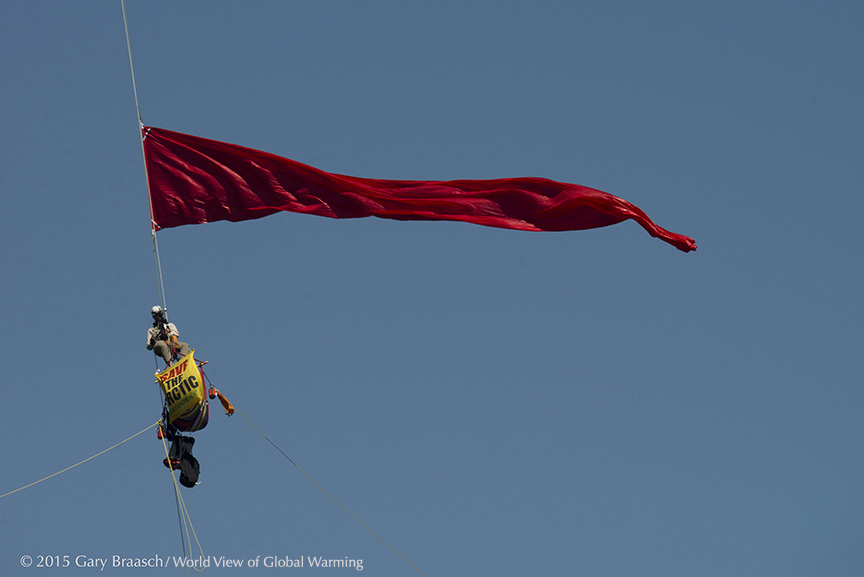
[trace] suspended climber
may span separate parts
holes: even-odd
[[[178,340],[179,332],[173,323],[168,322],[164,310],[158,305],[151,308],[151,314],[154,320],[152,327],[148,328],[146,350],[153,350],[156,355],[162,357],[167,364],[171,364],[172,360],[189,354],[189,348],[188,344]]]
[[[180,483],[187,487],[194,487],[197,483],[200,470],[199,463],[191,453],[195,440],[192,436],[180,434],[201,430],[207,425],[209,418],[208,396],[213,399],[218,397],[227,415],[233,414],[234,410],[229,401],[211,384],[208,395],[206,377],[203,370],[204,361],[196,361],[192,350],[187,343],[179,341],[179,332],[176,325],[167,321],[164,309],[158,305],[151,308],[153,326],[148,329],[146,349],[163,358],[168,366],[155,375],[164,396],[162,425],[159,430],[159,438],[165,437],[172,444],[169,453],[163,464],[172,469],[180,470]]]
[[[193,487],[197,484],[200,468],[198,462],[192,454],[195,439],[190,436],[182,436],[175,424],[168,417],[168,407],[167,402],[163,412],[165,424],[160,430],[160,435],[164,435],[171,444],[168,458],[164,459],[163,464],[167,467],[180,470],[180,483],[187,487]],[[146,350],[153,350],[155,355],[161,356],[168,366],[189,354],[190,350],[187,343],[178,341],[179,332],[173,323],[168,322],[164,311],[159,305],[152,307],[153,325],[148,329]],[[207,414],[206,403],[203,399],[203,395],[198,395],[202,398],[195,403],[196,413],[204,418],[193,428],[206,426]]]

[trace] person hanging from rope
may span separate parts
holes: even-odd
[[[156,355],[162,357],[167,364],[171,364],[173,359],[187,355],[190,350],[188,344],[178,340],[179,333],[176,327],[173,323],[168,322],[164,310],[158,305],[151,308],[151,314],[154,320],[152,328],[148,328],[146,350],[153,350]]]

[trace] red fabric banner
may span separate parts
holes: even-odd
[[[263,217],[282,210],[338,218],[377,217],[401,220],[452,220],[502,228],[531,231],[555,231],[580,230],[607,226],[632,218],[652,235],[686,252],[697,249],[694,240],[659,227],[638,207],[613,195],[587,187],[540,178],[507,178],[487,180],[416,181],[370,179],[328,173],[304,164],[261,151],[156,128],[144,127],[143,134],[154,225],[158,229],[223,220],[235,222]]]

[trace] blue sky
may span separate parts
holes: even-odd
[[[168,311],[218,387],[304,470],[423,572],[432,575],[727,576],[853,576],[864,572],[860,347],[862,269],[857,259],[862,204],[862,7],[854,2],[490,2],[129,2],[127,6],[141,113],[148,125],[261,149],[338,173],[376,178],[439,179],[541,176],[602,189],[639,205],[662,227],[696,238],[698,253],[682,254],[630,222],[582,233],[525,233],[454,223],[329,219],[285,213],[250,222],[186,226],[159,233]],[[143,170],[120,2],[5,3],[0,26],[2,93],[0,147],[3,391],[1,494],[96,454],[157,421],[162,404],[152,377],[157,365],[144,347],[150,307],[158,301]],[[419,574],[331,501],[241,418],[213,412],[209,427],[195,435],[202,485],[182,492],[205,556],[363,558],[365,575]],[[24,555],[152,558],[182,555],[176,507],[161,443],[149,432],[83,465],[0,500],[0,574],[25,576],[50,570],[20,566]],[[357,573],[305,567],[294,574]],[[113,574],[150,575],[153,569],[113,569]],[[97,569],[68,567],[63,574],[93,574]]]

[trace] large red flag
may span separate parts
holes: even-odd
[[[143,127],[143,136],[152,207],[153,226],[158,229],[223,220],[235,222],[263,217],[282,210],[338,218],[351,218],[372,216],[400,220],[452,220],[503,228],[532,231],[559,231],[597,228],[633,219],[652,235],[686,252],[697,249],[694,240],[659,227],[638,207],[613,195],[587,187],[540,178],[507,178],[487,180],[423,181],[379,180],[328,173],[295,161],[257,150],[156,128]]]

